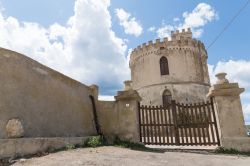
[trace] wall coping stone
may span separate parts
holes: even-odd
[[[208,99],[209,97],[220,96],[238,96],[246,90],[243,88],[235,87],[235,84],[231,84],[231,83],[226,85],[224,84],[219,84],[213,85],[212,89],[211,87],[208,94],[207,95]]]
[[[140,101],[142,100],[137,91],[135,90],[129,89],[131,90],[123,91],[118,91],[117,96],[115,96],[116,101],[123,100],[133,100]]]
[[[209,89],[209,93],[207,94],[207,98],[217,96],[238,96],[246,90],[244,88],[240,88],[238,83],[229,83],[229,82],[226,78],[227,73],[219,73],[215,76],[217,77],[217,82]]]

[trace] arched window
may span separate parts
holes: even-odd
[[[169,70],[168,61],[166,57],[161,57],[160,60],[160,67],[161,75],[169,75]]]
[[[171,104],[172,96],[170,91],[169,90],[165,90],[163,93],[162,98],[163,102],[163,106],[167,106],[167,105]]]

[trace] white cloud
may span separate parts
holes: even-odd
[[[5,10],[0,0],[0,12],[3,12]]]
[[[217,83],[216,82],[216,77],[215,76],[217,73],[216,74],[214,70],[215,66],[213,65],[208,64],[208,70],[210,79],[210,83],[213,84]]]
[[[176,17],[172,20],[175,22],[179,22],[181,20],[177,17]]]
[[[194,37],[198,38],[201,37],[204,31],[203,29],[196,29],[194,30],[193,28],[192,32]]]
[[[196,6],[196,7],[191,13],[185,12],[183,14],[184,22],[183,27],[186,27],[199,28],[207,24],[207,23],[212,21],[218,18],[218,16],[214,8],[212,7],[208,4],[204,3],[201,3]]]
[[[115,11],[118,18],[120,22],[120,24],[124,29],[125,33],[128,34],[133,35],[137,37],[141,35],[143,30],[142,26],[139,23],[136,19],[137,18],[133,17],[131,19],[131,14],[127,12],[123,9],[116,9]]]
[[[100,1],[92,0],[76,0],[74,10],[74,15],[70,18],[65,26],[55,23],[48,28],[43,27],[37,23],[27,22],[22,22],[13,17],[4,17],[2,13],[0,13],[0,46],[20,52],[38,61],[75,79],[87,84],[95,83],[101,86],[104,94],[113,94],[118,89],[122,87],[122,83],[124,80],[129,78],[129,68],[128,68],[125,56],[127,47],[123,40],[123,39],[117,37],[111,28],[111,17],[108,8],[110,5],[110,0],[104,0]]]
[[[157,30],[157,33],[158,37],[162,38],[167,37],[169,37],[171,33],[172,30],[173,32],[176,28],[174,26],[170,25],[165,25],[163,26]]]
[[[182,16],[182,22],[180,18],[176,17],[173,20],[173,24],[167,24],[163,23],[161,27],[157,30],[157,33],[158,37],[163,38],[161,37],[166,37],[170,36],[171,33],[170,32],[177,29],[191,28],[193,32],[194,37],[198,38],[201,37],[201,36],[203,32],[203,28],[206,24],[215,20],[218,19],[218,15],[214,8],[208,4],[204,3],[200,3],[190,12],[184,12]]]
[[[244,117],[246,124],[249,124],[250,126],[250,104],[245,104],[247,105],[243,105],[243,109]]]
[[[239,86],[245,88],[245,91],[241,96],[242,101],[243,109],[245,120],[248,123],[250,123],[250,73],[249,75],[250,69],[250,61],[244,60],[236,60],[238,61],[232,60],[230,60],[226,62],[222,61],[219,61],[215,66],[211,65],[208,65],[210,76],[211,82],[213,85],[216,81],[215,74],[222,72],[223,72],[227,73],[227,77],[230,82],[235,82],[239,83]]]
[[[220,72],[224,72],[228,74],[227,76],[230,81],[233,82],[239,82],[240,85],[247,88],[250,88],[250,73],[249,75],[250,69],[250,61],[244,60],[236,60],[238,61],[232,60],[230,60],[226,62],[222,61],[219,61],[215,67],[214,65],[212,70],[210,69],[211,78],[215,76],[212,76]],[[210,67],[211,69],[211,66]]]
[[[100,95],[99,97],[98,95],[98,100],[105,101],[115,101],[114,96],[107,96],[103,95],[105,96]]]
[[[156,27],[153,26],[147,29],[149,30],[147,31],[151,32],[155,32],[156,28]]]

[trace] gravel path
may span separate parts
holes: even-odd
[[[168,166],[218,166],[250,166],[250,157],[238,156],[216,155],[206,153],[202,154],[196,153],[170,152],[159,153],[153,152],[147,152],[131,150],[123,148],[113,147],[101,147],[97,148],[87,148],[64,151],[48,155],[43,157],[37,158],[33,158],[25,160],[23,158],[13,165],[18,166],[80,166],[84,165],[95,166]]]

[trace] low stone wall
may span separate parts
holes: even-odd
[[[93,107],[89,95],[95,95],[91,88],[64,75],[49,68],[21,54],[8,50],[0,48],[0,138],[31,137],[80,137],[84,136],[95,135],[96,131],[93,119]]]
[[[114,98],[116,98],[116,101],[99,101],[98,104],[98,117],[101,128],[102,131],[104,135],[108,140],[108,141],[112,141],[116,136],[120,138],[120,139],[129,140],[135,142],[139,142],[139,133],[138,106],[138,102],[140,98],[137,92],[132,90],[130,90],[126,91],[118,92],[118,95]]]
[[[99,101],[98,104],[98,118],[100,125],[102,133],[107,137],[111,137],[114,135],[118,135],[119,129],[119,119],[117,111],[117,106],[115,101]]]
[[[63,147],[68,144],[77,144],[82,143],[86,136],[92,136],[100,133],[98,124],[100,124],[102,132],[108,139],[113,139],[116,135],[117,137],[139,143],[138,104],[140,98],[137,92],[131,89],[128,85],[124,91],[119,91],[114,102],[98,101],[98,87],[94,85],[87,86],[45,66],[21,54],[8,50],[0,48],[0,158],[9,157],[22,156],[44,151],[50,147],[57,149]]]
[[[68,145],[75,145],[84,143],[89,137],[61,137],[59,138],[28,138],[8,139],[0,139],[0,159],[6,158],[17,157],[22,157],[22,156],[35,154],[40,152],[44,152],[50,149],[54,149],[54,150],[62,148],[67,146]]]

